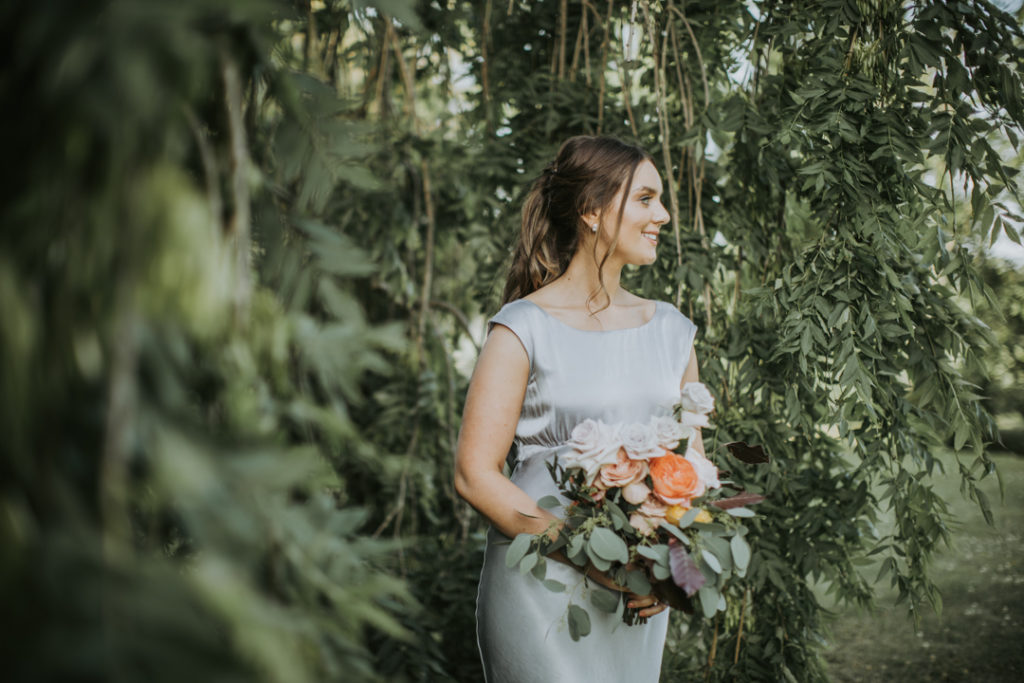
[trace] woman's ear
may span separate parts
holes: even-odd
[[[581,218],[587,228],[593,230],[593,226],[600,223],[601,214],[600,211],[592,211],[581,214]]]

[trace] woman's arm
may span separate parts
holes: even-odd
[[[532,498],[502,474],[503,464],[513,440],[529,376],[529,359],[518,337],[505,325],[495,324],[485,342],[469,384],[455,456],[455,488],[459,495],[484,516],[505,536],[513,538],[520,533],[538,534],[546,530],[555,518],[551,513],[538,507]]]
[[[512,538],[521,533],[539,534],[552,528],[552,522],[559,521],[552,513],[539,507],[533,499],[503,474],[504,461],[514,438],[529,375],[529,359],[518,337],[504,325],[496,324],[488,336],[477,362],[468,390],[455,456],[455,488],[459,495],[484,516],[505,536]],[[585,569],[574,564],[559,550],[548,557],[586,573],[588,577],[611,589],[625,590],[605,574],[588,565]]]

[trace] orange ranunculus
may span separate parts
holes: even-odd
[[[650,460],[650,474],[653,481],[654,491],[661,500],[670,505],[683,505],[689,507],[691,499],[701,491],[701,484],[695,468],[684,457],[667,450],[664,456]]]

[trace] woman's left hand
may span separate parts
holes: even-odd
[[[638,615],[644,618],[648,618],[668,609],[668,605],[660,601],[653,594],[640,596],[634,593],[628,593],[627,607],[639,609]]]

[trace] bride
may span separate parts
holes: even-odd
[[[489,322],[490,330],[470,382],[456,452],[456,491],[491,522],[477,597],[477,638],[487,683],[657,682],[668,623],[667,607],[651,595],[634,595],[594,567],[578,568],[558,551],[547,565],[547,577],[567,586],[564,592],[552,592],[534,577],[506,567],[505,554],[510,539],[521,533],[540,534],[558,518],[535,503],[543,496],[554,495],[564,502],[545,465],[567,441],[574,426],[588,417],[608,422],[644,421],[654,414],[669,414],[684,383],[699,380],[693,343],[697,327],[669,303],[641,299],[620,287],[620,272],[626,264],[649,265],[655,261],[660,229],[671,219],[661,200],[662,181],[649,153],[611,137],[574,136],[563,143],[558,154],[532,186],[524,204],[520,237],[504,293],[504,305]],[[591,609],[591,633],[575,642],[570,636],[565,618],[568,600],[585,605],[594,591],[621,591],[647,623],[627,627],[618,616]],[[502,473],[511,445],[515,445],[515,462],[509,478]],[[703,452],[699,435],[691,445]]]

